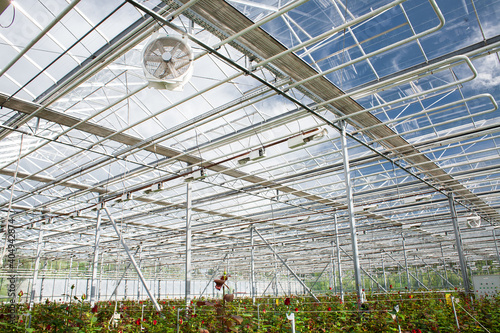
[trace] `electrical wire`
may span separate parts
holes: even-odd
[[[12,26],[14,22],[16,17],[16,13],[15,6],[12,5],[13,10],[12,19],[10,23],[6,26],[4,26],[1,24],[0,23],[0,28],[2,28],[6,29]]]

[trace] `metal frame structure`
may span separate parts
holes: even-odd
[[[187,306],[193,295],[193,281],[211,279],[223,267],[238,280],[250,281],[248,293],[255,301],[258,280],[274,282],[274,293],[279,292],[279,274],[285,267],[312,297],[317,298],[309,286],[316,285],[328,265],[332,265],[331,282],[342,297],[350,284],[362,302],[364,278],[380,290],[387,290],[387,273],[405,270],[407,287],[427,288],[416,267],[424,267],[441,278],[444,287],[452,284],[453,263],[458,263],[456,277],[466,292],[472,291],[468,277],[472,269],[484,265],[500,267],[495,231],[500,225],[500,202],[498,84],[493,78],[500,70],[498,26],[494,13],[500,1],[470,2],[457,9],[433,0],[377,0],[367,9],[362,0],[301,0],[275,1],[171,0],[110,2],[97,14],[89,1],[60,1],[49,7],[37,2],[28,8],[22,3],[13,3],[0,18],[13,9],[18,13],[12,25],[0,32],[0,92],[0,186],[2,227],[15,226],[19,261],[36,263],[25,275],[33,278],[30,301],[34,302],[40,261],[57,261],[67,268],[58,273],[68,277],[67,293],[73,261],[89,264],[91,303],[100,297],[101,276],[117,278],[114,294],[131,264],[153,303],[159,308],[146,278],[183,280]],[[141,51],[150,36],[158,31],[186,36],[194,51],[194,75],[183,91],[150,89],[141,68]],[[138,249],[142,263],[136,263],[131,249]],[[193,180],[193,174],[202,172],[207,176]],[[116,260],[124,251],[129,259]]]

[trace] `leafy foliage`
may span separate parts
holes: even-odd
[[[226,331],[251,332],[283,332],[292,331],[287,315],[294,312],[297,332],[398,332],[398,322],[402,331],[407,333],[416,332],[458,332],[452,307],[442,292],[397,292],[386,294],[367,294],[368,301],[358,310],[355,295],[346,295],[344,304],[337,296],[330,294],[320,297],[320,304],[306,297],[260,298],[254,306],[251,299],[231,296],[234,300],[214,299],[195,299],[186,312],[184,300],[160,300],[161,313],[157,312],[150,301],[120,301],[117,305],[118,319],[114,327],[112,318],[115,312],[115,302],[98,302],[93,308],[82,296],[73,298],[71,303],[46,301],[28,310],[28,304],[18,304],[18,322],[14,325],[10,324],[8,304],[1,305],[0,313],[0,332],[111,332],[120,333],[151,332],[176,332],[179,324],[179,331],[184,333],[206,333],[221,332],[221,321]],[[484,331],[471,316],[492,332],[497,331],[500,326],[500,297],[473,299],[458,292],[452,294],[459,302],[455,304],[461,332],[480,332]],[[31,316],[31,328],[27,329],[30,314]],[[395,306],[399,306],[399,312],[395,311]]]

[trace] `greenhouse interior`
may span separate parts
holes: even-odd
[[[0,332],[433,332],[500,332],[500,252],[500,121],[498,106],[500,98],[500,0],[0,0],[0,175],[1,217]]]

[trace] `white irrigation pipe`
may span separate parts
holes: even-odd
[[[449,120],[438,123],[418,128],[413,130],[392,135],[370,141],[371,142],[377,142],[381,141],[404,134],[409,134],[436,127],[471,118],[493,112],[499,109],[497,103],[491,94],[481,94],[474,96],[457,101],[441,106],[431,109],[421,111],[415,114],[410,115],[400,118],[396,120],[392,120],[361,129],[361,130],[354,133],[357,133],[377,127],[384,125],[389,124],[402,119],[412,117],[416,115],[428,113],[431,111],[433,111],[458,104],[465,103],[475,99],[483,98],[484,97],[490,99],[493,105],[493,108],[477,113],[457,118],[453,118]],[[413,164],[414,167],[419,164]]]
[[[342,64],[297,82],[289,86],[290,89],[296,86],[300,85],[349,66],[361,61],[398,47],[409,42],[419,39],[440,29],[444,26],[445,19],[439,8],[434,0],[429,0],[430,3],[440,22],[437,26],[427,30],[408,38],[387,46]],[[283,52],[262,62],[257,64],[253,68],[264,65],[280,56],[284,53],[288,53],[288,51],[297,49],[297,47],[303,44],[308,44],[311,40],[308,41],[298,45],[298,46]],[[404,1],[395,1],[398,3],[392,3],[382,7],[377,10],[369,13],[371,14],[384,11],[399,4]],[[343,25],[339,26],[336,30],[342,27],[342,29],[346,28],[353,24],[353,22],[358,23],[360,19],[367,18],[372,15],[365,14],[357,19]],[[324,34],[312,39],[315,41]]]
[[[366,14],[359,17],[351,21],[345,23],[333,29],[311,39],[279,53],[269,58],[258,63],[252,67],[252,71],[260,67],[267,65],[273,61],[278,59],[287,54],[294,52],[310,45],[314,43],[337,33],[347,28],[379,14],[400,4],[407,0],[397,0]],[[327,72],[319,73],[319,77],[323,75]],[[307,80],[299,81],[302,83],[311,78],[305,79]],[[316,78],[316,75],[312,77]],[[291,86],[298,85],[295,84]]]

